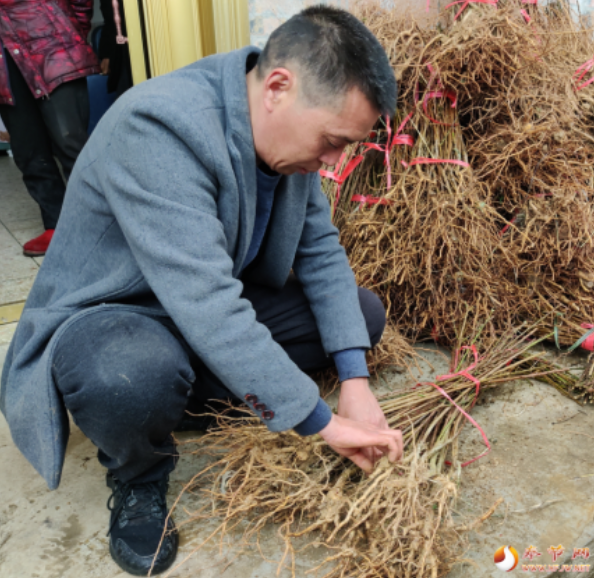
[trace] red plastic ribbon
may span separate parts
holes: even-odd
[[[362,145],[368,149],[373,149],[384,153],[385,156],[384,161],[387,171],[387,188],[390,189],[392,182],[390,160],[390,152],[393,145],[392,140],[392,131],[390,119],[388,115],[386,115],[385,120],[386,124],[387,136],[387,140],[386,145],[380,145],[376,143],[362,143]]]
[[[462,4],[462,6],[455,16],[453,20],[457,20],[462,13],[470,4],[475,3],[497,5],[498,0],[457,0],[444,7],[447,9],[455,5]]]
[[[514,213],[514,215],[510,221],[506,224],[500,232],[500,236],[502,237],[508,229],[509,229],[511,225],[515,223],[517,219],[520,212],[520,211],[519,207]]]
[[[454,365],[457,366],[458,364],[459,353],[463,350],[470,350],[473,354],[475,361],[465,369],[458,372],[436,377],[436,381],[442,381],[460,375],[472,381],[476,386],[475,397],[469,409],[473,408],[477,400],[480,389],[480,381],[469,372],[475,368],[478,363],[479,359],[475,345],[465,346],[456,351],[455,361]],[[465,467],[490,453],[491,447],[487,437],[484,431],[476,421],[453,400],[444,390],[434,383],[429,383],[434,387],[452,403],[479,431],[487,448],[482,454],[462,464],[461,467]],[[445,463],[451,465],[450,461]]]
[[[392,147],[396,145],[399,145],[414,146],[414,140],[412,136],[410,135],[399,135],[395,136],[392,142]]]
[[[456,108],[457,104],[457,97],[456,93],[450,90],[442,90],[438,91],[430,91],[426,93],[423,99],[423,109],[426,116],[429,120],[435,124],[446,126],[456,126],[455,124],[445,123],[439,121],[433,118],[429,115],[428,108],[428,100],[435,98],[448,98],[451,102],[451,108]]]
[[[397,129],[391,146],[400,145],[414,146],[414,140],[412,136],[408,135],[404,135],[400,134],[404,129],[407,123],[411,120],[414,115],[414,109],[406,116]]]
[[[391,168],[390,161],[391,141],[391,137],[392,133],[390,117],[386,115],[385,119],[387,130],[387,141],[385,149],[385,164],[387,168],[387,186],[388,190],[391,189]]]
[[[320,170],[319,172],[321,176],[328,178],[337,182],[339,186],[343,184],[346,179],[360,163],[363,159],[363,155],[358,155],[349,161],[342,172],[338,175],[335,171],[331,172],[326,170]],[[339,160],[338,165],[340,166],[344,160],[346,155],[344,152]]]
[[[587,61],[579,67],[578,67],[573,76],[573,78],[576,83],[582,80],[585,75],[594,67],[594,58]],[[594,76],[584,83],[576,87],[576,91],[583,89],[594,81]]]
[[[469,373],[471,371],[476,368],[479,359],[475,344],[470,346],[464,346],[457,350],[455,354],[454,368],[458,366],[460,352],[464,350],[470,350],[473,354],[475,361],[465,369],[457,372],[435,377],[437,381],[442,381],[460,375],[465,377],[476,384],[476,392],[475,397],[469,409],[473,408],[478,398],[480,387],[480,381]]]
[[[431,63],[427,63],[426,66],[431,74],[431,78],[428,84],[429,87],[436,78],[438,82],[440,87],[444,87],[443,86],[440,79],[439,79],[437,71],[434,69]]]
[[[414,109],[402,122],[397,129],[390,145],[390,151],[394,146],[399,145],[414,146],[414,138],[410,135],[400,134],[408,122],[414,115]],[[385,147],[376,143],[370,143],[366,142],[361,144],[366,148],[383,152],[387,151]],[[370,138],[375,138],[376,134],[375,131],[370,134]],[[391,135],[391,126],[388,125],[389,129],[388,134]]]
[[[366,204],[371,205],[378,204],[383,205],[387,205],[392,204],[392,201],[384,198],[380,198],[362,195],[353,195],[351,199],[354,202],[358,202],[362,205]]]
[[[589,336],[586,339],[581,345],[581,347],[591,352],[594,352],[594,333]],[[585,329],[594,329],[594,325],[586,323],[584,323],[580,326]]]
[[[431,330],[431,336],[433,340],[437,343],[439,342],[439,332],[437,326],[435,324]]]
[[[320,170],[319,172],[322,177],[328,178],[338,183],[335,201],[334,210],[335,211],[340,199],[341,187],[346,179],[361,162],[364,158],[363,155],[358,155],[349,161],[342,172],[338,173],[335,171]],[[337,164],[339,168],[346,157],[346,153],[343,153],[340,158]]]
[[[406,161],[401,161],[402,165],[407,168],[417,165],[424,164],[450,164],[459,166],[467,168],[470,167],[469,163],[460,160],[454,159],[435,159],[422,157],[418,157],[414,159],[409,163],[404,162]]]
[[[425,384],[430,385],[436,389],[445,397],[463,414],[465,418],[473,424],[479,431],[487,448],[482,454],[462,464],[463,468],[490,453],[491,447],[487,437],[484,431],[476,421],[451,398],[444,389],[432,382],[418,383],[415,387]],[[472,364],[465,369],[458,372],[436,377],[436,381],[442,381],[459,375],[464,377],[476,384],[476,393],[470,409],[473,407],[477,400],[480,388],[480,381],[469,373],[476,367],[479,360],[476,348],[473,344],[472,346],[464,346],[456,352],[455,366],[458,362],[459,352],[466,349],[471,350],[474,356],[475,360]],[[452,462],[446,461],[447,466]]]
[[[328,178],[338,183],[335,201],[334,212],[340,199],[341,187],[347,178],[362,161],[365,153],[371,149],[379,151],[385,154],[384,162],[387,166],[387,171],[388,189],[391,188],[391,180],[390,151],[394,146],[399,145],[414,146],[414,140],[412,136],[400,134],[408,122],[414,115],[413,110],[402,122],[398,128],[393,139],[390,120],[388,116],[385,117],[387,132],[387,142],[385,146],[380,145],[376,143],[361,143],[367,150],[349,161],[342,172],[324,170],[320,170],[319,173],[322,177]],[[388,200],[355,195],[352,199],[367,204],[389,204]],[[341,167],[346,157],[346,151],[341,156],[336,166]],[[370,138],[374,138],[378,134],[374,131],[370,134]]]
[[[433,82],[437,79],[438,87],[443,90],[443,85],[439,77],[437,72],[430,63],[426,63],[425,65],[428,69],[431,75],[426,87],[426,90],[431,90],[433,87]],[[416,106],[420,100],[420,86],[418,81],[415,85],[414,96],[414,100]]]
[[[524,19],[528,25],[532,19],[526,9],[521,9],[520,12]],[[521,0],[525,4],[532,4],[536,5],[538,0]],[[538,42],[541,43],[541,39],[534,29],[533,30],[534,35]],[[542,57],[535,55],[537,60],[542,61]]]
[[[437,72],[430,63],[426,63],[426,65],[431,75],[431,76],[427,84],[425,96],[423,98],[422,106],[426,117],[432,122],[439,125],[448,126],[455,126],[455,124],[443,123],[431,117],[428,111],[428,100],[435,98],[448,98],[451,102],[451,107],[456,109],[457,103],[457,96],[455,92],[451,90],[445,90]],[[418,104],[420,100],[420,89],[418,81],[415,87],[414,97],[415,104]],[[437,81],[438,90],[432,90],[434,81]]]

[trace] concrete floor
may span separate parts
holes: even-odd
[[[463,563],[454,568],[449,578],[482,578],[503,576],[493,563],[494,550],[507,543],[515,547],[521,557],[528,546],[534,544],[543,555],[533,563],[551,564],[548,547],[563,545],[566,553],[558,563],[571,555],[574,547],[588,547],[594,552],[594,407],[579,407],[551,387],[538,383],[524,382],[505,385],[486,394],[485,401],[472,412],[492,443],[492,453],[464,469],[456,511],[469,519],[482,515],[500,496],[505,500],[492,517],[469,535]],[[95,458],[95,447],[73,425],[61,487],[52,493],[12,443],[5,420],[0,420],[0,578],[110,578],[127,576],[111,560],[108,550],[106,502],[110,491],[104,486],[104,471]],[[37,207],[25,191],[18,171],[11,160],[0,156],[0,308],[25,300],[41,261],[23,257],[21,244],[42,231]],[[180,578],[271,578],[276,575],[276,564],[262,560],[257,552],[249,552],[238,558],[232,545],[219,550],[213,546],[199,552],[171,575]],[[171,479],[170,500],[177,496],[184,483],[200,469],[200,458],[184,455]],[[469,425],[461,435],[460,458],[468,459],[482,453],[483,445],[478,432]],[[180,562],[207,534],[209,527],[188,527],[181,532]],[[0,314],[0,368],[17,323],[2,323]],[[282,554],[273,527],[263,536],[266,552],[274,561]],[[299,557],[297,573],[301,577],[324,553],[317,552]],[[436,372],[426,371],[421,380],[446,371],[448,365],[435,353],[428,352]],[[407,374],[394,374],[387,378],[392,384],[412,382]],[[190,496],[183,505],[192,508]],[[291,575],[282,570],[280,578]]]

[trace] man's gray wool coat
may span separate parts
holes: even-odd
[[[69,431],[66,411],[52,378],[52,355],[62,332],[80,318],[110,308],[123,308],[151,315],[169,315],[198,356],[240,399],[252,392],[276,414],[266,424],[272,432],[290,429],[302,421],[314,410],[320,396],[316,384],[298,369],[255,316],[251,303],[241,298],[242,284],[238,277],[251,240],[256,208],[256,162],[246,90],[246,58],[259,49],[250,47],[226,54],[211,56],[172,73],[144,82],[121,97],[102,119],[77,160],[69,182],[59,225],[31,292],[7,355],[1,380],[0,407],[9,425],[14,442],[53,490],[59,485]],[[360,307],[354,277],[330,219],[329,205],[321,190],[318,174],[296,175],[281,178],[266,238],[256,263],[249,270],[249,280],[273,287],[282,288],[292,267],[310,301],[327,354],[349,348],[369,348],[370,342]],[[161,307],[141,307],[140,297],[153,291]]]

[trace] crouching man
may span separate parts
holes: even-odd
[[[402,452],[402,433],[390,429],[368,385],[364,352],[380,340],[386,316],[378,297],[358,287],[333,225],[317,171],[323,164],[334,165],[347,144],[366,138],[379,116],[394,113],[397,87],[386,55],[373,35],[352,15],[330,7],[312,7],[300,13],[275,30],[262,53],[254,46],[204,59],[185,68],[144,83],[125,94],[104,117],[80,155],[70,179],[60,223],[22,315],[3,369],[0,404],[16,444],[53,489],[58,486],[69,432],[67,412],[98,448],[98,459],[107,469],[111,496],[110,551],[115,561],[130,574],[146,575],[156,554],[154,574],[168,569],[175,559],[178,537],[171,519],[167,536],[157,553],[167,514],[166,485],[178,458],[171,434],[183,422],[188,429],[186,408],[196,414],[210,398],[245,402],[273,432],[291,429],[304,436],[318,433],[335,450],[368,472],[382,453],[396,461]],[[342,382],[337,416],[332,414],[307,372],[326,367],[335,362]]]

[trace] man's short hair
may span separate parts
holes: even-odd
[[[310,106],[325,106],[340,103],[343,96],[352,88],[357,87],[381,114],[393,117],[397,98],[397,83],[386,53],[377,39],[365,25],[350,13],[333,7],[318,5],[306,9],[289,19],[271,34],[258,61],[258,75],[261,80],[274,68],[295,66],[299,69],[302,86],[301,94]]]

